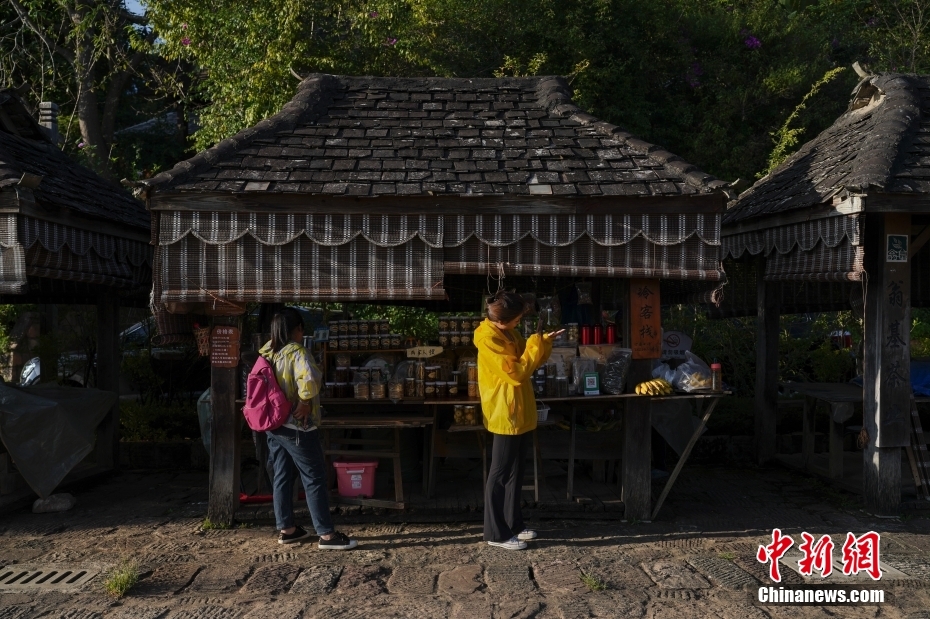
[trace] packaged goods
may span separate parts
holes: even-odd
[[[437,365],[425,366],[425,379],[427,382],[434,381],[438,381],[440,378],[440,366]]]
[[[467,393],[468,397],[478,397],[478,386],[477,381],[468,381],[467,388]]]
[[[462,339],[460,334],[456,332],[451,334],[449,342],[452,347],[457,347],[461,345],[461,339]]]
[[[440,332],[447,331],[449,330],[449,319],[445,316],[441,316],[438,320],[438,326]]]
[[[358,325],[358,332],[360,335],[369,333],[370,324],[366,321],[360,321]]]
[[[404,396],[408,398],[415,398],[417,393],[416,382],[416,378],[405,378],[403,383],[404,391]]]
[[[388,385],[389,396],[391,400],[396,402],[402,400],[405,396],[405,385],[403,381],[393,380]]]
[[[440,346],[445,347],[449,346],[450,341],[450,337],[449,332],[445,331],[441,331],[439,334],[438,342]]]
[[[607,356],[601,386],[602,390],[608,394],[617,395],[624,393],[626,377],[632,360],[632,349],[617,348]]]
[[[447,392],[449,397],[455,399],[459,394],[459,387],[457,381],[447,381]]]
[[[441,399],[447,399],[449,396],[448,387],[448,383],[443,381],[435,383],[436,393],[437,397]]]
[[[671,384],[678,390],[689,392],[701,390],[708,390],[713,387],[711,370],[704,361],[689,351],[685,351],[686,361],[677,367]]]
[[[365,382],[363,383],[354,383],[354,398],[362,400],[367,400],[370,398],[370,394],[369,383]]]
[[[477,382],[477,363],[468,362],[467,366],[467,382]]]
[[[432,399],[437,397],[437,390],[435,381],[426,381],[424,394],[426,399]]]
[[[370,386],[371,399],[386,399],[387,384],[383,382],[372,382]]]
[[[348,331],[349,335],[358,335],[359,325],[358,321],[348,321]]]
[[[335,391],[335,382],[325,382],[322,397],[327,398],[333,398]]]

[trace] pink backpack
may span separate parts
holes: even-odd
[[[243,411],[247,424],[252,430],[261,432],[275,429],[285,424],[291,413],[292,406],[277,381],[273,367],[264,357],[260,355],[249,374],[247,381],[247,395]]]

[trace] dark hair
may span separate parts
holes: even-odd
[[[502,324],[506,324],[522,316],[527,310],[527,304],[523,297],[515,292],[500,291],[488,299],[488,305],[487,310],[489,319],[493,322],[497,322]]]
[[[271,327],[271,342],[273,352],[278,352],[291,341],[291,334],[295,328],[305,326],[301,315],[296,309],[288,307],[275,314],[272,320]]]

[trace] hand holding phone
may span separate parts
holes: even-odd
[[[565,329],[559,329],[559,330],[546,333],[545,337],[549,339],[553,339],[557,337],[561,334],[565,332]]]

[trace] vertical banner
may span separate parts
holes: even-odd
[[[630,312],[630,344],[633,359],[657,359],[661,357],[662,349],[659,279],[631,279],[629,284]]]

